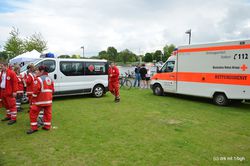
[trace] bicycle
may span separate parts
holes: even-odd
[[[119,85],[120,89],[124,89],[128,90],[131,89],[132,85],[132,83],[129,79],[129,76],[126,72],[125,74],[127,75],[119,77]]]

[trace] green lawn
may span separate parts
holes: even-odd
[[[25,133],[29,126],[29,120],[27,111],[18,114],[18,123],[12,126],[8,126],[5,122],[0,122],[0,165],[40,165],[44,166],[53,165],[71,165],[75,166],[80,165],[108,165],[137,165],[165,165],[250,165],[250,104],[235,104],[229,107],[219,107],[210,103],[210,100],[196,98],[176,96],[175,95],[162,97],[154,96],[150,90],[132,89],[128,91],[121,91],[121,103],[114,103],[113,98],[109,93],[102,98],[94,98],[87,96],[64,97],[55,99],[53,107],[53,128],[50,132],[44,131],[40,131],[31,135]],[[225,161],[218,161],[216,157],[244,157],[246,159],[240,162],[234,158],[229,158]],[[0,118],[4,117],[4,111],[0,111]],[[26,111],[29,105],[25,105]]]

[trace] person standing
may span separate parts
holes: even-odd
[[[151,73],[150,68],[145,69],[147,70],[146,79],[146,87],[147,89],[150,88],[150,79]]]
[[[139,70],[140,72],[140,68],[138,64],[135,68],[134,73],[135,71],[135,76],[134,87],[136,87],[136,83],[139,88],[140,86],[140,81],[141,79],[140,74]]]
[[[38,125],[37,120],[40,110],[44,109],[44,117],[43,115],[44,126],[41,128],[44,130],[50,130],[51,126],[52,112],[52,103],[54,88],[54,83],[52,79],[48,76],[48,68],[45,66],[40,66],[38,69],[39,71],[37,75],[38,77],[36,81],[34,83],[34,91],[33,95],[32,104],[30,111],[30,121],[31,129],[27,131],[27,134],[31,134],[37,131],[38,131]]]
[[[109,91],[115,96],[115,100],[113,101],[117,102],[120,102],[119,85],[119,69],[115,66],[114,62],[112,62],[108,70],[109,86]]]
[[[0,89],[0,108],[2,108],[3,104],[2,103],[1,90],[1,86]],[[0,76],[2,72],[2,65],[0,63]]]
[[[0,80],[1,94],[3,104],[6,109],[6,117],[1,121],[9,121],[8,124],[9,125],[16,123],[17,110],[16,105],[16,100],[15,98],[17,94],[18,86],[18,82],[17,77],[14,71],[10,69],[9,68],[7,63],[3,62],[1,65],[2,67],[2,71],[0,76]]]
[[[32,96],[33,92],[34,88],[33,90],[35,77],[34,71],[35,73],[35,66],[33,64],[29,64],[27,67],[27,75],[25,80],[26,88],[26,92],[29,102],[30,108],[31,106]]]
[[[146,77],[147,71],[145,67],[145,64],[142,64],[142,67],[141,67],[139,72],[141,77],[141,88],[146,88]]]
[[[23,111],[21,109],[21,103],[24,91],[24,83],[23,83],[24,81],[22,75],[20,73],[20,66],[16,65],[15,67],[14,65],[14,72],[16,73],[18,81],[18,89],[16,99],[16,103],[17,111],[19,112]]]

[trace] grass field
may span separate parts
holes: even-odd
[[[29,126],[29,120],[27,111],[18,114],[18,123],[10,127],[4,122],[0,122],[0,165],[41,165],[45,166],[52,165],[88,165],[92,166],[99,165],[125,165],[150,165],[154,166],[163,165],[244,165],[250,165],[250,104],[235,104],[229,107],[219,107],[210,103],[210,100],[197,98],[174,96],[175,95],[162,97],[154,96],[150,90],[132,89],[128,91],[121,91],[121,103],[114,103],[113,98],[109,93],[102,98],[94,98],[87,96],[64,97],[55,99],[53,107],[53,129],[50,131],[40,131],[31,135],[25,133]],[[1,108],[0,118],[4,117],[4,112]],[[29,105],[25,105],[26,111]]]

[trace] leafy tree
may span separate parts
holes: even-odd
[[[153,55],[150,53],[146,53],[144,57],[144,61],[147,62],[152,62],[153,60]]]
[[[78,59],[82,58],[79,56],[81,55],[72,55],[71,58]]]
[[[21,54],[25,51],[23,47],[23,40],[19,37],[19,33],[20,34],[18,29],[13,27],[13,29],[11,30],[9,39],[7,41],[4,46],[4,50],[9,54],[9,59],[10,59],[16,56]]]
[[[135,62],[136,60],[136,55],[134,53],[127,49],[126,49],[122,51],[118,54],[118,58],[119,62],[120,60],[124,63],[126,64],[128,62]]]
[[[46,50],[47,50],[47,43],[43,38],[41,34],[42,33],[36,33],[34,34],[30,37],[25,40],[24,43],[24,50],[27,51],[31,51],[35,49],[36,50],[41,53]]]
[[[162,51],[160,50],[156,50],[154,54],[153,55],[153,60],[156,60],[158,62],[162,60]]]
[[[56,58],[72,58],[68,55],[61,55]]]
[[[176,48],[175,45],[171,44],[170,46],[166,45],[164,46],[163,50],[164,52],[163,61],[166,61],[171,55],[171,54],[174,50]]]
[[[1,51],[0,54],[0,60],[3,61],[7,60],[8,58],[8,53],[5,51]]]
[[[88,59],[100,59],[100,57],[98,56],[92,56]]]
[[[113,47],[108,47],[107,52],[108,56],[108,60],[114,61],[114,63],[117,59],[117,54],[118,56],[117,50]]]
[[[98,57],[101,59],[105,59],[108,60],[109,58],[108,53],[107,55],[107,51],[103,50],[105,51],[102,51],[98,53]]]

